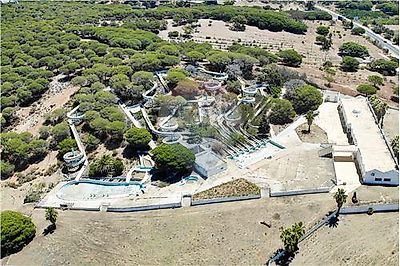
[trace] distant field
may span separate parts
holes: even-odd
[[[200,26],[193,35],[193,40],[200,42],[210,42],[215,48],[226,49],[234,42],[240,40],[242,44],[257,46],[265,48],[270,51],[276,52],[282,49],[288,49],[292,48],[299,52],[303,57],[303,64],[296,70],[305,74],[316,83],[322,86],[327,83],[324,77],[325,73],[319,69],[325,61],[330,60],[334,65],[339,66],[342,58],[338,55],[339,47],[343,42],[354,41],[367,47],[372,58],[387,58],[380,49],[361,36],[351,35],[350,31],[344,29],[340,22],[337,22],[333,25],[325,21],[305,21],[308,27],[307,33],[303,35],[294,34],[286,32],[274,32],[266,30],[261,30],[255,27],[247,26],[244,32],[231,31],[225,22],[205,19],[199,19]],[[351,95],[357,94],[356,87],[360,84],[367,83],[367,76],[377,74],[365,69],[361,69],[355,73],[343,72],[338,69],[332,84],[332,88],[346,94]],[[320,24],[329,25],[333,34],[332,40],[333,44],[332,48],[326,52],[321,50],[319,45],[315,44],[316,35],[316,29]],[[388,77],[385,77],[385,83],[378,92],[378,95],[389,100],[393,93],[392,88],[393,84],[398,84],[397,77]],[[183,32],[182,26],[172,27],[172,20],[168,20],[167,30],[162,31],[158,34],[162,39],[167,39],[168,32],[173,31]],[[210,26],[209,21],[213,21]],[[391,105],[396,105],[393,101]]]

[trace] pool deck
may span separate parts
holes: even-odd
[[[138,196],[134,195],[125,196],[109,198],[102,198],[86,200],[67,200],[59,198],[57,194],[64,185],[69,182],[61,182],[50,191],[36,206],[37,208],[52,207],[59,208],[63,204],[70,206],[70,209],[95,210],[100,210],[101,206],[105,205],[116,208],[134,207],[152,205],[160,205],[164,204],[177,203],[181,201],[181,195],[173,195],[166,193],[163,195],[154,196],[153,193],[148,193],[142,194],[139,190]],[[150,188],[150,190],[155,190],[154,188]]]

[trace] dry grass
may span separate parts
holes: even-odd
[[[254,195],[260,194],[260,188],[254,184],[245,179],[241,178],[214,187],[204,191],[197,193],[193,196],[193,200],[220,198],[239,196]]]
[[[328,138],[326,132],[315,124],[313,124],[312,123],[310,132],[308,132],[308,127],[307,123],[305,123],[296,128],[296,132],[302,142],[313,143],[326,143],[328,142]]]

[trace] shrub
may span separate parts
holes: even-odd
[[[26,245],[34,238],[36,232],[36,228],[31,219],[18,212],[6,210],[6,211],[1,212],[1,225],[0,229],[1,239],[1,257],[3,257],[19,251]]]
[[[398,158],[399,156],[399,136],[397,135],[391,142],[391,146],[396,157]]]
[[[77,150],[78,148],[78,147],[75,140],[71,138],[66,138],[57,145],[58,153],[59,158],[61,158],[67,153],[73,150]]]
[[[277,54],[281,60],[282,63],[289,66],[296,67],[300,66],[302,62],[302,58],[300,54],[296,51],[293,49],[286,49],[288,50],[283,50],[279,52]]]
[[[42,192],[33,190],[29,192],[28,193],[25,197],[24,200],[24,205],[25,203],[29,203],[38,202],[40,200],[41,196],[41,193]]]
[[[179,37],[179,32],[177,31],[172,31],[168,33],[168,37],[171,38],[175,38]]]
[[[368,49],[364,46],[354,42],[344,42],[339,48],[339,54],[343,56],[348,56],[364,58],[368,56],[369,56],[369,54]]]
[[[325,36],[329,34],[329,27],[325,26],[318,26],[316,30],[316,32],[317,34]]]
[[[363,35],[365,33],[365,29],[360,27],[354,27],[351,31],[352,34],[355,35]]]
[[[372,83],[375,87],[379,87],[377,86],[382,85],[384,84],[384,80],[381,76],[377,75],[372,75],[368,76],[368,81]]]
[[[377,59],[370,63],[369,66],[368,66],[371,71],[375,71],[384,75],[387,75],[392,76],[396,75],[396,69],[399,67],[398,62],[393,61],[389,60],[381,59]]]
[[[291,122],[295,115],[295,112],[291,102],[289,100],[283,99],[274,99],[269,118],[271,123],[274,124],[283,124]]]
[[[371,207],[369,207],[367,211],[368,216],[369,215],[372,215],[374,213],[374,209]]]
[[[14,172],[15,166],[12,164],[6,161],[0,161],[0,165],[1,179],[4,179],[10,177]]]
[[[168,70],[166,80],[168,81],[168,85],[173,88],[174,87],[178,84],[178,82],[183,80],[186,79],[186,78],[188,74],[185,70],[181,69],[177,69],[176,68]]]
[[[194,97],[200,94],[200,90],[198,89],[199,85],[197,82],[187,78],[184,79],[179,81],[176,86],[173,90],[173,95],[176,96],[181,96],[186,99],[189,100],[196,98]]]
[[[357,91],[363,94],[367,95],[371,95],[376,93],[377,91],[376,87],[372,86],[374,85],[366,84],[359,84],[361,85],[357,86]]]
[[[359,64],[358,60],[353,57],[349,56],[346,56],[342,58],[341,67],[342,70],[346,72],[355,72],[358,70]]]

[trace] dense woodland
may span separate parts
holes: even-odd
[[[88,151],[95,150],[99,143],[104,143],[111,149],[118,147],[125,141],[136,147],[145,147],[150,140],[135,142],[124,115],[117,107],[117,97],[128,103],[139,103],[142,99],[142,93],[153,85],[153,71],[171,67],[167,79],[173,90],[173,96],[160,96],[155,102],[161,108],[174,108],[197,95],[195,89],[188,91],[194,85],[185,77],[189,74],[173,68],[183,61],[192,64],[207,60],[209,70],[225,71],[231,76],[226,86],[233,95],[241,88],[235,79],[237,75],[269,83],[274,96],[279,95],[282,85],[292,79],[306,79],[276,63],[297,68],[302,62],[302,56],[294,50],[284,50],[274,54],[264,49],[234,44],[226,51],[214,50],[210,44],[199,44],[192,41],[172,43],[163,40],[155,34],[166,27],[166,19],[172,19],[178,25],[195,23],[200,17],[240,23],[274,31],[286,31],[296,34],[304,34],[307,30],[304,19],[331,19],[325,12],[309,11],[287,12],[273,11],[255,7],[213,6],[201,6],[173,8],[167,7],[144,10],[133,9],[130,5],[109,5],[69,2],[26,2],[18,4],[2,5],[1,12],[2,34],[1,75],[1,126],[10,130],[17,121],[16,111],[21,107],[29,106],[36,101],[47,91],[52,80],[66,81],[80,87],[70,103],[70,107],[80,105],[79,112],[86,114],[82,128],[84,143]],[[60,159],[68,151],[76,147],[65,119],[66,109],[57,109],[46,117],[46,124],[40,130],[39,137],[30,134],[2,133],[1,175],[7,177],[45,156],[49,149],[58,150]],[[275,122],[288,122],[295,112],[302,113],[316,106],[302,107],[303,96],[292,96],[288,102],[276,100],[272,107],[286,110],[280,118],[274,118]],[[364,57],[368,55],[365,47],[345,43],[340,51],[348,62],[352,56]],[[392,61],[384,60],[373,64],[371,68],[383,74],[394,74],[385,72],[389,66],[391,72],[396,65]],[[202,129],[190,126],[200,136],[215,135],[215,131],[206,126]],[[317,93],[308,87],[299,90],[298,94],[312,93],[316,103],[321,102]],[[260,117],[255,123],[269,123],[265,117]],[[254,65],[262,70],[255,76],[253,72]],[[111,88],[113,93],[104,89]]]

